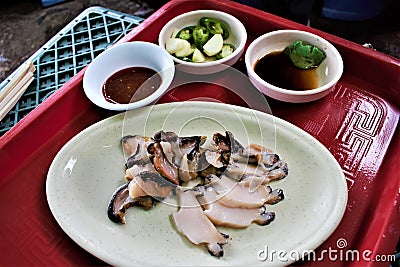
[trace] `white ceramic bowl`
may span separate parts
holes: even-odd
[[[197,10],[182,14],[172,19],[164,26],[160,32],[158,41],[160,46],[165,50],[165,42],[172,36],[175,31],[191,25],[198,25],[199,20],[203,17],[209,17],[221,20],[229,27],[230,34],[227,40],[224,40],[224,43],[231,43],[237,48],[232,54],[225,58],[216,61],[199,63],[187,62],[171,56],[177,64],[177,68],[182,71],[193,74],[209,74],[218,72],[223,70],[237,62],[244,50],[247,38],[247,33],[245,27],[238,19],[231,15],[220,11],[212,10]]]
[[[84,92],[91,101],[98,106],[106,109],[119,111],[135,109],[150,104],[156,100],[168,89],[173,79],[175,71],[174,63],[170,56],[166,51],[155,44],[147,42],[136,41],[126,43],[118,44],[110,48],[98,55],[88,67],[84,75],[83,82]],[[129,67],[146,67],[154,70],[162,77],[162,82],[159,88],[151,95],[141,100],[127,104],[119,104],[108,102],[105,98],[102,92],[102,86],[108,77],[120,70]]]
[[[310,102],[321,98],[330,93],[332,88],[339,80],[343,72],[343,61],[341,56],[335,47],[326,40],[314,34],[308,32],[296,30],[279,30],[264,34],[253,41],[249,46],[246,52],[245,61],[247,72],[250,80],[253,85],[264,94],[270,97],[281,101],[295,103]],[[281,88],[267,82],[254,72],[254,67],[257,61],[266,54],[276,51],[281,51],[296,40],[300,40],[321,49],[326,53],[326,57],[319,67],[319,87],[314,89],[299,91]]]

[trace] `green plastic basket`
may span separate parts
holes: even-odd
[[[25,116],[94,59],[99,54],[116,42],[144,20],[142,18],[115,11],[101,7],[90,7],[84,11],[66,26],[28,59],[27,62],[31,61],[36,68],[34,75],[34,80],[21,98],[11,111],[4,117],[0,123],[0,136],[2,136]],[[16,73],[16,71],[0,84],[0,90],[6,86],[11,79]]]

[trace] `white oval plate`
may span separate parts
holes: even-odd
[[[204,102],[184,102],[163,104],[131,111],[108,118],[85,129],[66,144],[56,156],[48,172],[46,188],[48,203],[55,218],[65,232],[78,244],[97,257],[113,265],[230,265],[287,265],[294,261],[293,255],[315,249],[329,237],[341,220],[347,203],[347,187],[344,175],[338,163],[326,148],[314,138],[302,130],[285,121],[267,114],[244,108],[225,104]],[[210,136],[217,131],[230,130],[238,140],[244,144],[251,143],[261,143],[273,149],[289,164],[289,175],[284,179],[270,184],[274,188],[283,188],[286,198],[278,204],[267,207],[276,213],[276,219],[268,226],[252,225],[245,229],[220,228],[221,232],[229,234],[232,239],[224,247],[224,257],[219,259],[212,256],[203,248],[194,246],[174,228],[170,215],[177,208],[173,205],[160,203],[149,212],[133,207],[128,210],[125,225],[115,224],[108,219],[106,209],[114,190],[123,183],[125,159],[121,147],[121,137],[126,134],[150,135],[161,129],[177,132],[181,135],[197,135],[202,134]],[[292,258],[280,259],[271,257],[263,261],[258,258],[267,256],[261,252],[266,250],[278,252],[282,250],[290,254]]]

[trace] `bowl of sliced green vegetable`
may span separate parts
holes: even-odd
[[[247,33],[243,24],[235,17],[227,13],[215,10],[197,10],[182,14],[169,21],[160,32],[158,41],[160,46],[162,47],[170,54],[177,65],[177,69],[194,74],[209,74],[218,72],[223,70],[237,62],[244,50],[247,38]]]
[[[267,96],[284,102],[299,103],[314,101],[328,95],[341,77],[343,72],[343,61],[341,55],[333,45],[323,38],[315,34],[309,32],[297,30],[277,30],[263,35],[254,40],[249,46],[245,55],[245,62],[248,75],[250,80],[255,87]]]

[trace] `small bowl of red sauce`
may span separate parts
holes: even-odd
[[[86,70],[83,80],[83,86],[85,94],[94,104],[105,109],[121,111],[135,109],[153,103],[163,95],[169,87],[173,79],[175,71],[174,63],[169,54],[157,45],[149,42],[136,41],[126,43],[118,44],[105,51],[96,57]]]
[[[277,30],[262,35],[255,39],[249,46],[245,55],[245,62],[248,76],[252,84],[260,91],[264,94],[272,98],[285,102],[296,103],[311,102],[322,98],[330,93],[343,74],[343,60],[337,49],[328,41],[317,35],[309,32],[297,30]]]

